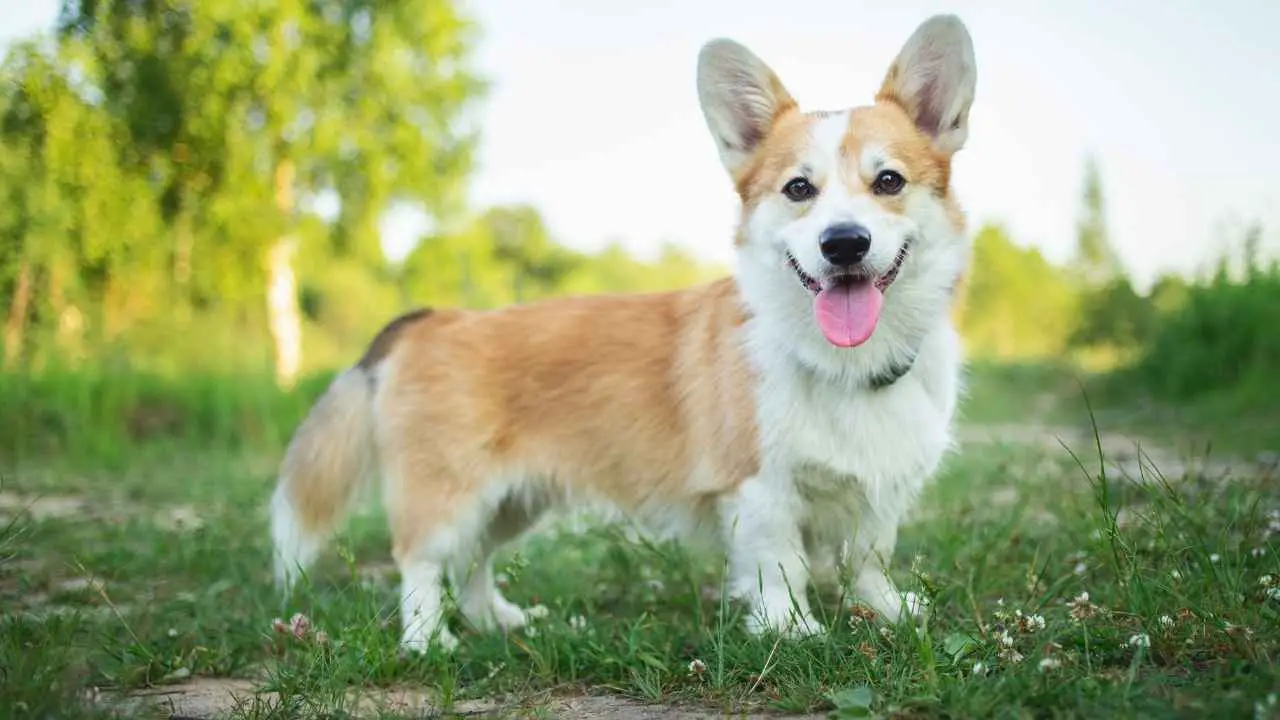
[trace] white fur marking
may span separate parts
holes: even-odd
[[[400,611],[404,628],[401,646],[407,650],[425,653],[433,642],[448,652],[457,646],[457,640],[444,624],[444,609],[441,582],[443,575],[443,567],[437,563],[419,560],[403,564],[401,568],[402,579]]]
[[[494,579],[491,560],[486,559],[482,566],[473,570],[463,583],[459,599],[459,605],[462,612],[472,623],[482,630],[509,630],[523,627],[531,621],[546,617],[550,612],[542,605],[522,608],[506,599],[497,588]]]
[[[804,161],[814,168],[825,188],[832,188],[839,182],[838,171],[840,167],[840,158],[841,148],[848,135],[851,115],[849,111],[839,111],[824,117],[813,125],[810,135],[812,142],[811,148],[804,153]]]
[[[324,539],[305,532],[288,497],[285,484],[280,482],[274,491],[269,505],[270,523],[273,551],[274,578],[277,586],[287,591],[293,588],[302,572],[309,568],[322,548]]]
[[[809,575],[796,512],[798,508],[794,499],[785,497],[786,478],[762,475],[744,482],[738,494],[723,503],[723,518],[730,550],[730,588],[733,595],[747,601],[752,608],[747,620],[747,630],[754,634],[770,631],[805,634],[823,632],[823,627],[811,615],[806,591]]]

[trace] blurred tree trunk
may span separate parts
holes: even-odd
[[[192,270],[192,256],[194,244],[194,235],[193,222],[189,212],[184,207],[179,213],[175,220],[176,245],[173,262],[173,278],[179,289],[186,293],[191,280]],[[184,300],[190,299],[184,295]]]
[[[29,261],[24,261],[20,267],[9,315],[6,323],[4,335],[4,369],[12,370],[23,355],[26,323],[29,311],[31,291],[31,270]]]
[[[275,372],[277,384],[285,388],[291,388],[296,381],[300,366],[301,344],[301,319],[297,296],[297,284],[292,262],[297,240],[286,231],[267,251],[267,299],[269,324],[275,347]],[[285,158],[277,165],[275,173],[275,192],[277,209],[287,224],[291,223],[294,209],[293,190],[295,167],[291,160]]]

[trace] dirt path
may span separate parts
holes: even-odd
[[[987,444],[1009,444],[1037,448],[1049,454],[1072,454],[1092,473],[1099,469],[1099,446],[1108,476],[1139,482],[1150,482],[1160,477],[1173,482],[1188,479],[1246,478],[1275,473],[1280,467],[1280,458],[1267,454],[1252,459],[1226,456],[1211,457],[1178,451],[1166,444],[1137,434],[1114,431],[1101,431],[1096,437],[1092,429],[1034,424],[986,424],[961,426],[957,434],[962,446],[979,446]]]
[[[728,717],[759,720],[787,718],[791,720],[818,720],[826,714],[785,715],[757,712],[732,714],[700,708],[653,704],[608,695],[548,696],[520,704],[507,704],[494,700],[475,700],[456,703],[447,710],[436,705],[428,694],[420,690],[397,688],[350,695],[351,707],[358,716],[374,717],[387,712],[432,718],[438,717],[465,718],[471,717],[516,718],[530,717],[593,720],[600,718],[615,718],[619,720],[667,720],[674,718],[693,720],[710,720]],[[129,717],[167,716],[171,720],[210,720],[225,716],[240,706],[266,708],[272,707],[280,700],[276,694],[256,692],[254,683],[248,680],[200,678],[181,684],[140,691],[125,697],[100,697],[99,701],[112,706],[121,715]]]

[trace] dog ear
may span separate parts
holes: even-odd
[[[747,48],[732,40],[716,39],[705,44],[699,53],[697,69],[697,89],[702,110],[725,167],[734,176],[767,135],[778,118],[797,105],[774,72]]]
[[[975,95],[976,77],[976,64],[971,37],[962,21],[954,15],[935,15],[920,25],[907,41],[890,68],[876,97],[877,101],[896,103],[906,110],[921,131],[928,135],[939,150],[949,155],[962,148],[968,136],[968,115]]]

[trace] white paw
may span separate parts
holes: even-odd
[[[827,629],[808,612],[799,613],[789,605],[776,607],[765,606],[750,613],[746,619],[746,630],[753,635],[762,635],[768,633],[777,632],[787,638],[799,638],[825,633]]]
[[[824,625],[811,615],[807,614],[798,618],[787,626],[784,632],[785,636],[794,638],[814,636],[823,634],[828,631]]]
[[[549,611],[545,606],[537,605],[525,609],[499,596],[492,599],[482,607],[473,606],[465,611],[466,615],[476,627],[484,631],[501,630],[509,631],[521,628],[535,621],[545,618],[549,615]]]
[[[912,592],[901,593],[887,576],[877,571],[867,570],[860,574],[853,593],[868,604],[881,617],[889,624],[896,624],[905,618],[918,619],[927,615],[929,608],[928,598],[923,595]]]
[[[526,625],[529,619],[524,610],[518,606],[502,598],[494,598],[488,612],[483,614],[486,629],[495,629],[508,630],[517,629]]]
[[[426,654],[433,644],[447,653],[451,653],[457,648],[459,641],[448,629],[441,627],[431,638],[420,632],[406,633],[400,644],[401,648],[409,653]]]
[[[907,613],[914,619],[918,619],[923,617],[928,614],[930,604],[927,597],[911,591],[902,594],[903,603],[905,604]]]

